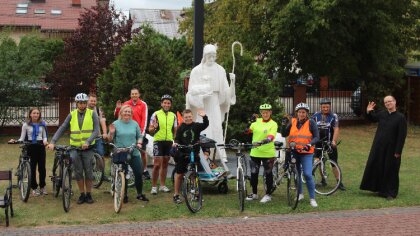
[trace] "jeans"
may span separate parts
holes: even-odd
[[[303,193],[302,180],[302,178],[300,178],[301,174],[301,168],[303,168],[303,174],[306,181],[306,183],[310,199],[315,199],[315,184],[312,176],[313,158],[313,154],[294,154],[296,155],[297,165],[299,184],[299,194]]]
[[[101,137],[100,139],[96,139],[95,144],[96,153],[98,153],[102,158],[105,154],[104,145],[103,143],[103,139]]]

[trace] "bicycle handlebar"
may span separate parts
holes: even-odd
[[[106,143],[106,144],[111,146],[112,147],[116,150],[116,153],[126,152],[130,152],[131,153],[134,149],[138,149],[136,144],[133,144],[127,147],[118,147],[113,143],[109,142],[111,143]]]

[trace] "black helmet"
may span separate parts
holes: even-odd
[[[320,101],[320,105],[325,104],[331,104],[331,102],[329,98],[322,98]]]
[[[173,99],[172,96],[171,96],[167,94],[163,95],[161,98],[161,102],[165,100],[170,100],[172,102]]]

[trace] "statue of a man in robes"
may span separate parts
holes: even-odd
[[[202,118],[195,113],[196,109],[204,109],[209,119],[209,127],[201,133],[214,140],[219,144],[223,144],[223,131],[222,124],[225,119],[225,115],[229,110],[231,105],[236,104],[235,83],[235,74],[229,72],[230,86],[226,76],[226,72],[223,67],[216,63],[217,47],[208,43],[203,50],[203,57],[201,63],[195,67],[191,72],[188,88],[188,92],[186,96],[186,108],[193,110],[195,121],[200,122]],[[226,161],[226,155],[223,149],[218,149],[219,158]]]

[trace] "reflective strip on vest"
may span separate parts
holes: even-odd
[[[310,121],[309,120],[305,121],[305,122],[299,130],[297,127],[297,119],[293,117],[289,137],[289,144],[290,142],[294,142],[296,143],[296,147],[297,149],[301,149],[305,146],[311,142],[313,136],[312,135],[309,128]],[[301,154],[310,153],[314,153],[314,147],[312,146],[307,152],[302,150],[297,150],[298,153],[303,153]]]
[[[93,111],[90,109],[86,109],[84,118],[81,131],[80,129],[78,121],[78,113],[77,109],[71,112],[72,117],[70,121],[70,145],[78,147],[82,146],[91,135],[93,132]],[[95,142],[95,139],[91,144],[92,146]]]
[[[173,128],[175,120],[175,114],[171,112],[169,112],[165,113],[162,108],[161,110],[157,111],[156,113],[156,117],[158,121],[159,129],[154,136],[154,141],[173,141],[173,136],[174,138],[173,132]]]

